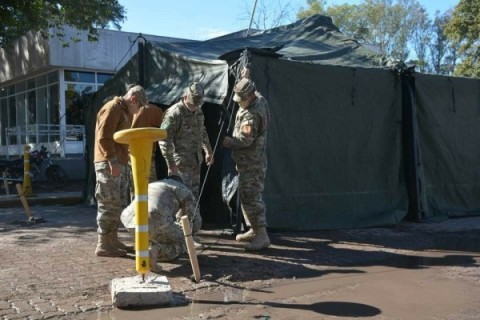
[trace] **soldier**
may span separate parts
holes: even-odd
[[[186,249],[183,232],[180,226],[176,221],[177,218],[186,215],[192,220],[195,206],[195,199],[192,193],[183,183],[180,177],[174,175],[163,180],[150,183],[148,189],[149,238],[151,243],[150,250],[150,269],[155,272],[159,272],[162,269],[157,265],[157,261],[170,261],[185,253]],[[132,203],[122,212],[121,219],[126,228],[133,232],[135,227],[134,220],[134,203]],[[195,215],[192,228],[192,234],[201,228],[201,219],[200,215]]]
[[[267,131],[270,117],[268,104],[265,98],[256,90],[255,83],[249,79],[249,70],[245,68],[242,72],[242,78],[234,88],[235,95],[233,99],[239,106],[236,116],[233,137],[224,137],[223,146],[232,149],[232,156],[235,160],[239,178],[239,193],[242,210],[246,223],[250,228],[248,232],[237,235],[236,240],[242,242],[247,242],[245,246],[246,250],[254,251],[269,247],[271,243],[267,233],[266,209],[262,197],[267,166],[266,146],[267,138]]]
[[[204,123],[204,117],[201,107],[204,101],[204,89],[199,83],[193,82],[187,89],[184,95],[180,101],[169,108],[165,113],[161,128],[167,130],[167,138],[159,143],[163,155],[167,163],[168,169],[168,175],[179,175],[182,179],[185,185],[190,188],[196,199],[199,199],[200,179],[200,171],[203,160],[202,153],[202,148],[205,153],[205,162],[209,166],[214,162],[212,151]],[[198,244],[198,239],[194,233],[194,239]],[[200,215],[198,208],[196,214]]]
[[[147,103],[146,93],[141,86],[134,86],[128,90],[126,95],[122,97],[115,97],[104,105],[97,114],[95,134],[94,163],[96,178],[96,184],[95,195],[97,202],[98,243],[95,252],[96,256],[117,257],[125,256],[128,250],[133,252],[133,248],[127,246],[118,240],[117,234],[121,212],[128,204],[128,145],[116,143],[113,138],[114,133],[121,130],[130,128],[133,115],[137,112],[139,107]]]

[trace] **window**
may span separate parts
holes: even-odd
[[[95,73],[93,72],[83,72],[77,71],[65,70],[64,75],[64,76],[65,81],[73,82],[94,83],[95,83]]]
[[[0,99],[0,145],[6,145],[6,133],[5,129],[8,127],[8,114],[7,103],[7,99]]]
[[[99,73],[97,75],[97,83],[99,84],[103,84],[114,76],[112,75],[114,74]]]
[[[58,82],[58,71],[52,71],[54,72],[50,72],[47,76],[47,80],[49,84]]]

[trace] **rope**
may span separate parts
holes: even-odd
[[[132,49],[136,42],[141,38],[145,40],[145,38],[140,34],[139,34],[132,43],[130,47],[126,52],[125,54],[116,66],[115,65],[114,71],[117,71],[118,66],[119,66],[126,57],[129,52],[131,52]]]

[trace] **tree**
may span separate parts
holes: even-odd
[[[453,41],[460,44],[458,52],[462,61],[456,67],[454,74],[472,77],[480,77],[480,0],[460,0],[453,12],[452,18],[446,26],[445,31],[446,36]]]
[[[327,1],[323,0],[319,1],[320,0],[307,0],[308,9],[304,9],[302,6],[299,10],[297,14],[297,19],[303,19],[310,16],[317,14],[324,14],[325,2]]]
[[[428,17],[425,8],[421,8],[421,9],[413,13],[415,16],[414,20],[416,24],[413,30],[411,41],[413,49],[416,55],[416,64],[418,67],[420,72],[425,72],[429,71],[428,54],[429,47],[431,39],[431,21]]]
[[[325,14],[331,17],[334,24],[340,29],[342,33],[355,39],[360,42],[365,42],[369,34],[368,23],[365,18],[361,10],[361,6],[355,5],[341,4],[343,5],[331,6],[327,8]]]
[[[2,0],[0,3],[0,47],[6,47],[11,46],[14,40],[24,35],[30,31],[39,31],[45,37],[56,36],[66,45],[71,41],[79,41],[75,36],[66,36],[63,31],[63,25],[69,25],[80,30],[88,30],[88,37],[89,41],[95,41],[99,37],[96,28],[105,28],[111,25],[120,31],[121,28],[120,23],[124,21],[125,17],[125,13],[124,9],[117,0],[78,0],[74,1],[64,0],[55,1],[37,0]]]
[[[448,39],[445,33],[445,29],[447,25],[452,18],[452,11],[448,11],[442,15],[437,11],[431,27],[431,41],[429,46],[430,50],[431,64],[434,73],[448,75],[453,73],[455,68],[455,63],[457,59],[457,49],[458,45]]]
[[[265,0],[258,0],[254,15],[252,22],[252,28],[260,30],[265,30],[277,27],[287,22],[291,16],[292,8],[289,2],[278,0],[276,7],[275,8],[269,0],[268,7]],[[251,6],[251,2],[245,2],[245,12],[242,20],[250,20],[252,13],[253,8]]]

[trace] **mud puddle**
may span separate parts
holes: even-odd
[[[101,320],[148,319],[329,319],[338,318],[399,319],[468,319],[473,314],[479,314],[480,298],[480,272],[478,266],[480,258],[478,253],[443,251],[418,251],[380,262],[369,263],[361,262],[356,266],[342,267],[317,267],[324,271],[321,277],[281,279],[260,281],[256,289],[243,289],[242,283],[229,286],[225,284],[215,287],[193,291],[184,295],[174,294],[177,305],[173,307],[136,310],[115,309],[108,313],[100,313],[87,318]]]

